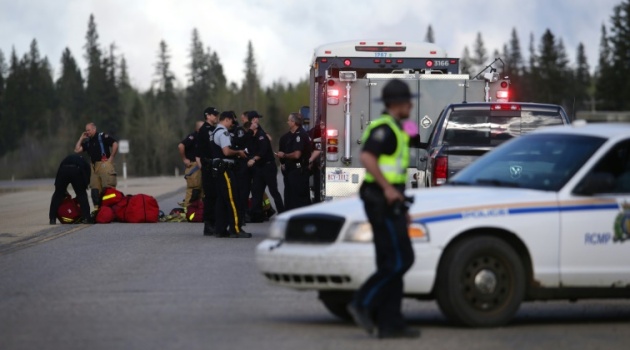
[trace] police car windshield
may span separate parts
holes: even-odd
[[[550,191],[559,191],[605,141],[603,138],[578,135],[554,134],[533,134],[516,138],[495,149],[462,170],[449,181],[455,184],[466,183],[481,186],[496,186],[500,184],[510,184],[502,187],[514,187]]]

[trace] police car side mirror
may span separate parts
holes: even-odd
[[[605,172],[595,172],[587,175],[576,187],[573,192],[573,194],[590,196],[591,195],[605,193],[610,193],[614,191],[615,185],[615,179],[613,175],[609,173]]]

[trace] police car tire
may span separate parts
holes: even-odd
[[[338,318],[344,321],[349,322],[353,321],[351,314],[347,311],[347,306],[352,299],[353,293],[351,292],[323,291],[319,291],[319,298],[329,312]]]
[[[494,327],[503,325],[509,322],[517,311],[524,297],[526,280],[524,266],[516,251],[508,244],[499,238],[488,236],[482,236],[467,239],[460,241],[446,251],[439,268],[436,283],[436,299],[441,310],[450,321],[460,326],[489,327]],[[474,280],[481,281],[486,277],[495,282],[495,287],[491,288],[492,282],[479,286]],[[482,291],[484,287],[492,290]]]

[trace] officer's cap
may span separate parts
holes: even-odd
[[[220,113],[218,109],[214,107],[207,107],[204,111],[204,117],[208,115],[212,115],[219,116]]]
[[[258,112],[254,110],[255,111],[248,111],[246,115],[248,120],[251,121],[255,118],[263,118],[263,116],[258,113]]]
[[[412,94],[409,87],[406,83],[399,79],[393,79],[385,85],[382,91],[381,101],[387,104],[388,103],[406,102],[420,95],[416,94]]]

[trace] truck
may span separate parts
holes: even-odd
[[[570,124],[570,119],[562,106],[550,104],[512,102],[508,103],[488,102],[450,104],[445,107],[438,118],[427,143],[422,143],[418,150],[417,171],[412,177],[411,188],[441,186],[447,182],[452,176],[484,154],[508,140],[530,132],[541,127]]]
[[[474,102],[505,102],[509,100],[509,79],[500,77],[493,67],[480,79],[473,79],[467,74],[460,74],[460,58],[448,56],[445,50],[437,45],[430,43],[395,41],[365,41],[340,42],[321,45],[315,49],[310,68],[310,125],[322,125],[320,165],[317,175],[321,183],[320,198],[327,200],[349,196],[357,193],[365,175],[365,170],[360,163],[361,137],[368,125],[382,114],[384,107],[378,99],[385,84],[393,78],[404,80],[418,97],[413,99],[413,109],[410,117],[418,124],[420,140],[426,142],[432,133],[437,119],[444,107],[451,103]],[[411,162],[408,173],[408,186],[411,187],[418,164],[418,148],[411,150]]]

